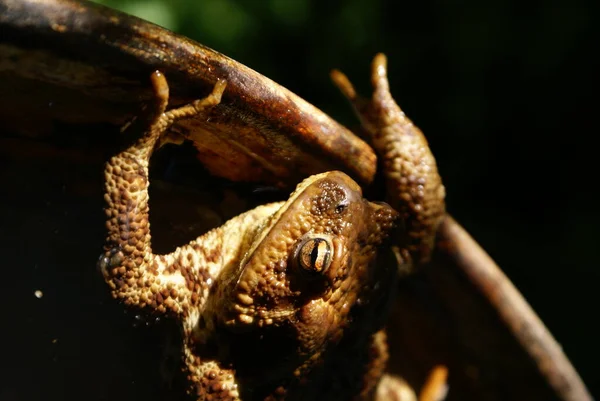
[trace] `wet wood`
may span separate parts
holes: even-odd
[[[53,122],[62,121],[78,123],[103,122],[122,124],[135,115],[142,100],[150,97],[149,75],[157,68],[167,75],[171,89],[173,106],[205,96],[218,79],[226,79],[228,84],[222,104],[204,114],[177,124],[174,129],[193,141],[199,150],[199,157],[212,173],[237,181],[259,181],[284,186],[323,170],[344,169],[364,184],[370,182],[375,172],[375,155],[368,145],[321,111],[271,80],[217,52],[193,41],[150,23],[92,3],[63,0],[1,0],[0,8],[0,118],[10,121],[12,126],[37,135],[49,131]]]

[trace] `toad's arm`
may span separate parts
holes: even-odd
[[[100,256],[99,267],[111,289],[114,297],[129,305],[145,308],[161,313],[168,312],[179,314],[201,306],[208,294],[208,290],[224,266],[237,260],[240,249],[263,219],[279,208],[277,204],[263,206],[241,215],[167,255],[156,255],[152,253],[149,217],[148,192],[148,171],[149,159],[160,137],[175,120],[191,116],[218,103],[225,86],[224,82],[219,83],[208,97],[177,109],[166,111],[169,96],[167,82],[158,71],[151,76],[155,94],[154,104],[141,123],[144,134],[132,145],[111,158],[105,168],[105,197],[108,234],[105,245],[105,252]]]
[[[428,260],[432,250],[436,231],[445,213],[445,191],[438,172],[435,160],[423,134],[405,115],[390,94],[387,76],[387,62],[384,54],[378,54],[373,61],[371,78],[374,91],[372,98],[368,100],[359,97],[345,75],[336,70],[332,72],[332,78],[341,91],[352,103],[379,156],[383,159],[383,166],[387,184],[387,202],[399,212],[405,224],[407,238],[400,240],[407,246],[401,250],[403,258],[416,263],[421,263]]]

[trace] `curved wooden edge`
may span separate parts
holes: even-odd
[[[0,94],[0,103],[10,105],[21,99],[21,109],[28,109],[29,116],[47,114],[65,120],[122,122],[136,112],[141,100],[150,98],[149,74],[159,68],[167,77],[171,90],[171,104],[175,106],[205,96],[219,79],[227,79],[228,85],[221,104],[205,115],[183,122],[175,127],[198,145],[203,155],[203,160],[213,172],[234,180],[261,180],[281,185],[297,182],[306,176],[327,170],[342,169],[364,184],[370,183],[375,173],[376,157],[372,149],[354,134],[308,102],[253,70],[211,49],[153,24],[90,2],[70,0],[0,0],[0,91],[5,93],[6,99]]]
[[[540,372],[560,398],[565,401],[592,401],[593,399],[583,382],[557,342],[521,294],[493,260],[466,231],[452,217],[447,215],[439,230],[438,243],[449,253],[453,256],[455,262],[460,269],[486,298],[521,345],[523,349],[535,363]]]

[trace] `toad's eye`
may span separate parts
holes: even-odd
[[[332,248],[331,241],[324,238],[317,237],[308,239],[302,243],[297,254],[297,260],[299,264],[304,270],[317,273],[324,273],[328,268],[331,263],[332,257]]]

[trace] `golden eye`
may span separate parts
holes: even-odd
[[[302,243],[297,256],[298,262],[302,268],[308,271],[319,273],[322,273],[326,271],[331,263],[332,257],[332,247],[330,241],[326,239],[316,237],[318,238],[311,238]]]

